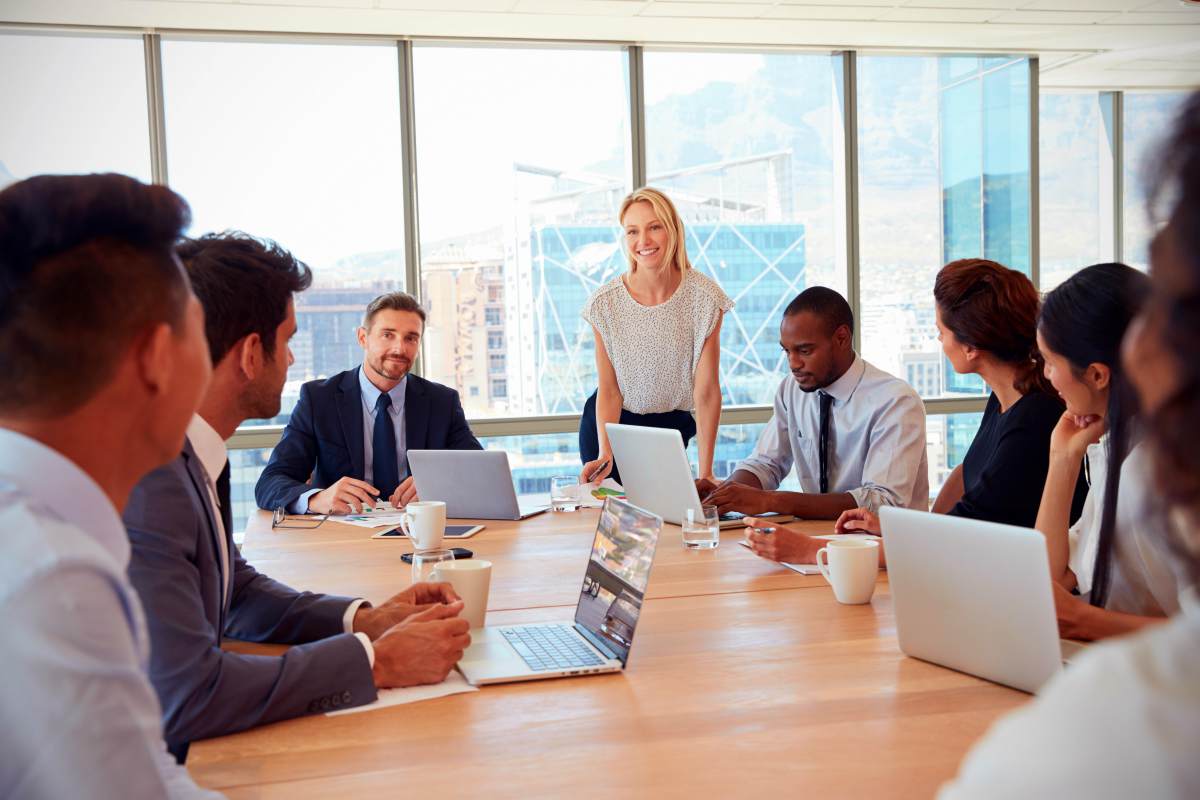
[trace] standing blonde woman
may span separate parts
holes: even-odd
[[[713,280],[693,270],[686,255],[684,226],[670,198],[654,188],[641,188],[624,199],[619,214],[630,269],[599,288],[587,301],[581,315],[594,329],[599,388],[586,402],[580,426],[581,482],[598,481],[609,475],[620,482],[604,426],[610,422],[680,430],[685,445],[698,434],[699,477],[711,479],[715,440],[722,402],[718,374],[721,316],[735,304]]]

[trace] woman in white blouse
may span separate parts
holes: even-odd
[[[654,188],[641,188],[625,198],[620,209],[624,246],[629,258],[629,270],[599,288],[586,302],[581,316],[593,326],[599,387],[586,402],[580,426],[581,482],[596,482],[610,475],[620,482],[604,426],[608,422],[678,429],[686,443],[698,435],[699,477],[711,478],[716,433],[721,409],[721,395],[718,376],[720,327],[723,314],[734,304],[713,280],[692,269],[686,253],[684,226],[670,198]]]
[[[1044,297],[1036,338],[1045,361],[1045,374],[1066,405],[1066,410],[1051,435],[1049,467],[1036,524],[1047,540],[1061,634],[1067,638],[1093,640],[1137,630],[1178,611],[1178,589],[1162,539],[1154,529],[1161,515],[1154,500],[1147,453],[1137,430],[1136,399],[1119,362],[1121,338],[1149,291],[1149,278],[1125,264],[1107,263],[1084,268]],[[1083,460],[1091,487],[1080,516],[1072,526],[1070,519],[1071,500]]]

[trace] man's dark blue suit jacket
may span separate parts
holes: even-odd
[[[281,438],[255,487],[256,502],[260,508],[269,510],[288,505],[311,488],[326,488],[345,476],[363,480],[365,471],[362,395],[358,377],[359,367],[322,380],[308,382],[302,386],[299,401]],[[457,391],[410,374],[405,392],[404,413],[407,449],[483,449],[469,428]]]

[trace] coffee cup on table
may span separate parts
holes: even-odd
[[[484,624],[490,586],[492,565],[489,561],[477,559],[467,559],[447,562],[438,565],[431,575],[432,581],[449,583],[464,603],[464,607],[461,616],[469,622],[471,629],[483,628]]]
[[[400,520],[400,527],[412,542],[416,551],[427,551],[437,549],[441,547],[446,525],[446,504],[442,501],[414,501],[407,504]]]
[[[873,594],[879,567],[879,543],[873,539],[834,540],[817,552],[815,561],[827,581],[833,588],[836,600],[844,604],[864,604],[869,602]]]

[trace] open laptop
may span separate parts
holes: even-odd
[[[662,523],[662,519],[629,503],[609,497],[602,508],[587,564],[573,623],[544,623],[485,627],[471,632],[472,642],[457,666],[468,682],[475,685],[623,671],[632,645]]]
[[[546,511],[549,505],[520,505],[516,494],[506,452],[497,450],[407,450],[407,458],[418,496],[427,500],[441,500],[447,503],[447,518],[518,520]]]
[[[885,507],[879,510],[890,586],[893,600],[900,648],[905,654],[1028,692],[1035,692],[1060,670],[1066,658],[1078,652],[1083,645],[1059,639],[1045,537],[1036,530],[952,516]]]
[[[693,508],[696,518],[702,518],[701,499],[697,492],[681,435],[677,430],[607,423],[606,429],[616,464],[619,468],[624,491],[631,502],[660,516],[668,523],[681,525],[686,510]],[[720,528],[741,527],[746,515],[735,512],[728,512],[720,516]],[[758,516],[771,518],[781,523],[793,520],[793,516],[770,513]]]

